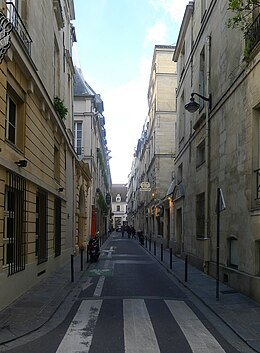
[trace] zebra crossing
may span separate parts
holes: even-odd
[[[145,299],[137,299],[121,299],[122,313],[122,330],[116,331],[109,327],[106,327],[106,337],[105,341],[110,337],[115,339],[117,335],[123,335],[122,341],[123,345],[121,352],[128,353],[165,353],[165,350],[161,350],[159,337],[162,331],[154,328],[154,319],[150,319],[153,315],[150,308]],[[161,300],[171,316],[175,321],[182,333],[182,337],[177,339],[184,341],[189,348],[184,351],[174,346],[166,352],[179,353],[225,353],[225,351],[214,337],[184,301],[172,300]],[[87,353],[96,352],[94,345],[95,343],[96,328],[104,303],[107,299],[94,298],[82,301],[56,352],[57,353],[75,353],[82,352]],[[102,340],[102,333],[99,332],[99,340]],[[166,328],[170,333],[170,327]],[[111,300],[110,307],[114,302]],[[105,346],[108,342],[104,342]]]

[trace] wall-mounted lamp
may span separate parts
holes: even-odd
[[[18,165],[16,166],[22,167],[26,167],[27,165],[27,160],[20,160],[14,163]]]
[[[61,187],[56,190],[59,192],[63,192],[65,190],[63,189],[65,188]]]
[[[200,104],[196,102],[193,96],[196,95],[205,101],[208,101],[209,103],[209,111],[211,108],[212,102],[212,98],[210,93],[208,98],[201,95],[197,93],[193,92],[191,95],[190,102],[186,104],[185,104],[184,108],[191,113],[193,113],[197,111],[200,107]]]

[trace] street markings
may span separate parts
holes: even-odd
[[[166,304],[183,332],[191,348],[193,353],[226,353],[214,337],[210,333],[193,312],[187,305],[184,301],[175,301],[165,300]]]
[[[101,269],[96,269],[88,270],[87,272],[87,276],[90,277],[99,277],[97,276],[111,277],[113,274],[113,269],[103,268]]]
[[[146,353],[160,353],[160,351],[155,334],[153,328],[145,303],[143,299],[127,299],[123,301],[124,326],[125,353],[135,353],[139,352]]]
[[[150,317],[149,308],[146,304],[145,299],[122,299],[122,319],[123,331],[118,330],[123,334],[124,349],[124,353],[161,353],[160,347],[156,335],[160,336],[160,332],[156,332]],[[92,340],[95,335],[95,328],[99,319],[103,301],[109,299],[94,299],[83,300],[64,337],[60,344],[56,353],[76,353],[81,352],[88,353],[92,344],[94,345],[96,337]],[[184,301],[168,300],[163,300],[173,318],[180,328],[183,334],[183,338],[188,344],[192,353],[225,353],[225,351],[218,342]],[[106,279],[100,276],[100,286],[96,287],[94,297],[101,294],[103,284],[101,282]],[[106,337],[111,337],[111,342],[118,339],[118,331],[112,331],[112,327],[111,331]],[[176,349],[176,346],[172,348],[172,352],[179,353],[185,353]],[[99,335],[98,340],[103,339]],[[110,330],[109,325],[106,330]]]
[[[102,302],[102,300],[96,300],[94,301],[82,301],[82,302],[64,337],[60,344],[56,353],[72,353],[81,352],[88,353],[90,348],[93,336],[94,330],[100,310]]]

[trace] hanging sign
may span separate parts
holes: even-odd
[[[4,14],[0,12],[0,64],[1,64],[7,51],[11,45],[10,34],[13,28],[13,25],[9,21]]]
[[[148,182],[141,182],[140,187],[140,191],[151,191],[150,183]]]

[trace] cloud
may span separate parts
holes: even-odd
[[[175,22],[180,24],[183,18],[186,6],[189,2],[189,0],[149,0],[149,2],[153,8],[157,11],[160,11],[162,8],[166,14],[170,16],[171,19]]]
[[[144,40],[146,45],[150,43],[164,43],[166,39],[167,30],[167,26],[166,25],[163,21],[159,20],[158,20],[156,24],[146,30],[146,34]]]

